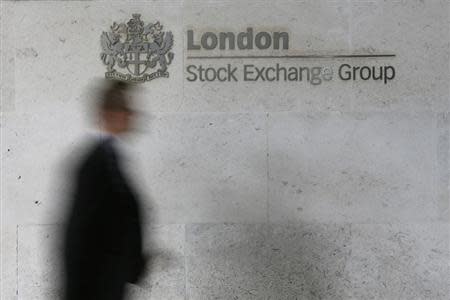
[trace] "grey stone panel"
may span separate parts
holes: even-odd
[[[269,277],[273,280],[268,292],[271,299],[348,299],[349,275],[346,269],[346,264],[349,258],[351,248],[349,233],[351,227],[347,224],[337,224],[302,223],[294,225],[271,225],[270,243],[271,255],[270,253],[271,272]]]
[[[346,299],[346,288],[349,284],[345,269],[346,262],[350,254],[349,225],[299,224],[294,226],[284,225],[252,224],[198,224],[187,227],[187,299]]]
[[[335,224],[305,223],[296,225],[266,224],[254,225],[234,224],[198,224],[187,227],[187,299],[384,299],[447,299],[450,294],[448,283],[449,277],[449,227],[446,223],[396,224]]]
[[[438,137],[436,159],[436,170],[437,174],[436,181],[436,191],[439,203],[440,220],[446,222],[450,222],[450,212],[449,208],[450,202],[450,135],[450,114],[448,113],[437,114]]]
[[[270,114],[268,131],[269,151],[269,220],[276,222],[296,221],[341,222],[381,222],[434,221],[440,219],[440,210],[447,200],[436,196],[438,173],[435,168],[436,148],[437,143],[435,118],[434,114],[412,114],[380,113],[364,114],[322,113],[316,114],[281,113]]]
[[[0,53],[1,66],[0,70],[2,79],[0,83],[1,112],[5,113],[14,111],[15,107],[15,66],[14,43],[15,43],[14,36],[14,24],[12,21],[14,17],[14,9],[10,3],[2,3],[2,8],[0,13],[1,17],[1,22],[0,26],[1,30]]]
[[[396,66],[397,74],[396,79],[386,85],[375,82],[355,82],[353,98],[355,111],[417,111],[432,110],[436,112],[449,111],[449,80],[450,72],[448,64],[442,62],[449,62],[449,26],[445,25],[448,21],[448,11],[449,2],[441,0],[431,1],[411,0],[413,1],[351,1],[352,13],[350,31],[352,52],[370,52],[374,53],[391,52],[398,55],[394,58],[390,59],[363,61],[361,65],[391,64]]]
[[[351,276],[352,285],[350,290],[352,299],[448,299],[450,295],[449,276],[450,267],[449,228],[448,223],[410,224],[352,224],[351,231],[352,250],[351,257],[346,269]]]
[[[16,299],[17,291],[17,226],[14,224],[6,224],[4,216],[2,216],[2,220],[4,223],[2,224],[0,245],[1,247],[2,271],[2,288],[0,294],[3,299]],[[5,206],[7,205],[2,205],[2,211],[11,210]]]
[[[228,224],[223,225],[217,224],[205,224],[203,225],[190,225],[186,227],[186,234],[187,288],[186,292],[187,299],[218,299],[225,298],[234,299],[238,298],[245,299],[256,299],[265,297],[265,286],[270,279],[265,276],[266,258],[267,226],[255,224],[250,225]]]
[[[60,244],[61,236],[60,227],[51,225],[23,225],[18,227],[18,238],[17,249],[18,253],[17,266],[17,272],[18,290],[17,299],[22,300],[33,300],[62,299],[62,274],[61,261],[62,249]]]
[[[75,140],[87,127],[84,121],[93,98],[96,78],[103,78],[105,68],[99,60],[99,35],[115,21],[127,21],[136,10],[143,14],[145,22],[160,20],[175,36],[175,61],[170,67],[170,77],[143,85],[137,93],[143,111],[156,112],[139,139],[139,151],[146,174],[139,179],[149,197],[144,204],[147,213],[153,211],[156,223],[183,223],[157,226],[147,231],[147,246],[155,252],[154,276],[147,275],[140,287],[130,288],[130,296],[139,299],[230,299],[230,295],[245,299],[444,299],[450,298],[449,284],[449,132],[449,2],[445,0],[427,1],[279,1],[259,0],[243,2],[230,1],[180,1],[116,1],[106,4],[102,1],[3,1],[1,10],[2,40],[1,56],[2,136],[2,299],[53,299],[58,297],[58,251],[51,247],[57,239],[57,226],[21,224],[60,222],[65,201],[52,195],[66,191],[51,179],[61,174],[57,161],[76,144]],[[292,54],[307,53],[392,52],[398,55],[394,59],[295,61],[280,61],[286,64],[310,66],[331,64],[336,72],[338,65],[349,61],[352,65],[393,64],[397,69],[396,79],[389,83],[363,81],[331,82],[316,86],[305,83],[186,83],[185,64],[194,62],[185,58],[185,28],[241,30],[253,24],[290,31]],[[277,62],[271,59],[251,62],[260,67]],[[184,245],[184,223],[187,227],[187,246]],[[219,224],[189,224],[195,222],[214,222]],[[275,113],[280,111],[298,111],[302,113]],[[264,224],[268,219],[281,224]],[[204,63],[218,67],[221,62]],[[182,112],[162,115],[157,112]]]
[[[36,224],[61,222],[64,217],[63,210],[68,206],[68,191],[66,187],[70,180],[74,159],[81,154],[82,137],[87,127],[84,123],[82,112],[78,108],[76,113],[63,110],[63,106],[53,106],[34,113],[16,113],[6,114],[2,117],[6,125],[2,129],[2,135],[4,147],[2,166],[4,173],[5,182],[3,186],[8,195],[9,205],[14,208],[14,223],[21,224]],[[68,140],[66,136],[71,136],[73,140]]]
[[[222,114],[198,113],[196,114],[162,114],[155,117],[151,125],[152,134],[147,136],[140,149],[144,166],[147,171],[146,185],[154,205],[157,222],[164,223],[219,222],[264,222],[266,218],[266,188],[267,184],[266,151],[266,114]]]
[[[15,108],[15,76],[14,69],[15,61],[13,48],[14,44],[14,25],[11,19],[14,13],[11,3],[1,3],[0,15],[1,19],[0,54],[0,90],[1,132],[1,177],[0,222],[0,233],[1,239],[0,243],[1,261],[1,283],[0,298],[5,299],[13,299],[16,297],[17,285],[17,271],[16,258],[17,252],[16,247],[17,243],[16,233],[17,233],[15,201],[5,201],[11,197],[7,190],[9,183],[6,179],[9,175],[5,167],[7,162],[11,157],[5,138],[5,126],[7,122],[6,116],[14,112]]]

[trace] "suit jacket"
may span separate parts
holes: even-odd
[[[142,254],[142,236],[138,197],[120,167],[120,154],[115,147],[113,137],[99,139],[93,146],[82,160],[75,172],[75,184],[71,197],[72,205],[67,224],[65,238],[64,256],[66,271],[66,287],[69,299],[121,299],[112,297],[102,297],[99,292],[95,294],[98,289],[115,289],[122,288],[126,282],[136,282],[146,264]]]

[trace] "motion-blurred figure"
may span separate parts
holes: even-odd
[[[129,95],[130,85],[123,82],[112,82],[108,83],[99,100],[98,110],[101,126],[101,133],[96,141],[79,162],[75,171],[73,189],[71,197],[71,208],[65,233],[64,248],[65,284],[65,300],[116,300],[123,299],[126,282],[136,283],[145,268],[146,260],[143,254],[141,224],[138,198],[121,165],[121,135],[131,130],[134,115]]]

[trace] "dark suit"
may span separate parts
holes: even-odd
[[[82,160],[75,172],[75,184],[72,197],[72,205],[65,233],[64,260],[66,275],[66,300],[114,300],[123,299],[123,293],[126,282],[136,282],[144,267],[145,261],[142,252],[142,243],[141,224],[137,197],[120,166],[120,158],[113,137],[99,139],[93,146]]]

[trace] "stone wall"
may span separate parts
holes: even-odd
[[[89,110],[95,84],[107,71],[100,59],[100,35],[115,22],[126,22],[137,12],[145,23],[157,21],[174,34],[174,61],[168,66],[169,78],[160,78],[141,84],[136,96],[144,113],[139,132],[129,141],[136,157],[132,173],[145,198],[147,248],[158,253],[153,273],[145,278],[142,286],[128,289],[135,299],[450,299],[449,189],[450,121],[449,20],[450,2],[445,0],[361,1],[219,1],[172,0],[168,1],[2,1],[1,6],[1,139],[1,219],[2,299],[59,299],[59,232],[64,216],[68,164],[80,151],[78,146],[90,128]],[[334,71],[334,80],[315,85],[307,82],[263,81],[189,82],[186,67],[193,64],[214,68],[250,64],[263,68],[278,63],[287,66],[327,66]],[[244,32],[250,27],[262,31],[280,31],[289,33],[289,50],[187,50],[187,30],[194,30],[197,40],[202,32]],[[394,80],[339,80],[337,72],[341,64],[356,66],[395,66]],[[372,55],[392,53],[395,57],[353,57],[191,59],[196,55],[216,56],[221,55]]]

